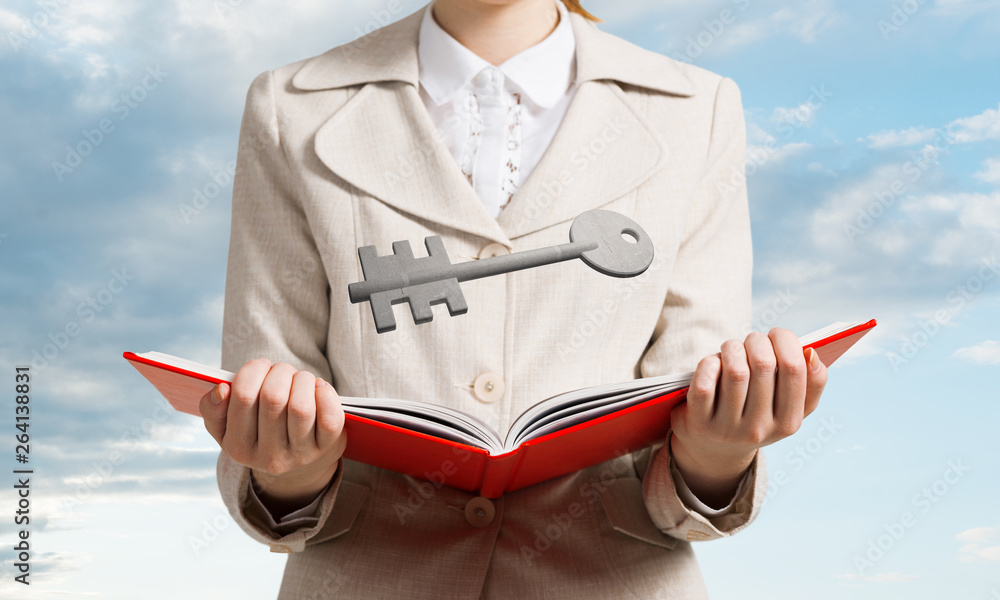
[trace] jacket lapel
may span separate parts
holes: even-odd
[[[382,202],[408,214],[510,246],[510,240],[575,217],[578,213],[604,205],[639,185],[665,164],[670,152],[662,138],[634,108],[615,81],[681,96],[693,95],[693,85],[672,61],[602,32],[578,15],[570,13],[576,44],[577,90],[565,117],[543,158],[497,219],[490,215],[442,142],[418,94],[417,40],[424,7],[408,17],[306,62],[293,78],[293,85],[302,90],[318,90],[364,86],[316,132],[315,151],[324,164],[343,179]]]
[[[415,217],[480,236],[492,241],[509,245],[509,240],[462,173],[444,144],[420,99],[416,87],[404,84],[367,84],[317,132],[315,143],[316,154],[329,168],[347,181],[375,198]]]
[[[577,90],[562,123],[541,160],[498,218],[498,222],[512,239],[573,218],[585,211],[602,206],[640,185],[669,161],[670,149],[663,139],[625,96],[617,82],[678,96],[693,96],[695,87],[674,62],[661,55],[644,50],[616,37],[598,30],[595,24],[572,12],[570,16],[576,44]]]
[[[513,239],[573,218],[583,212],[606,204],[639,185],[661,167],[668,154],[666,146],[645,121],[630,109],[621,91],[612,84],[601,82],[584,82],[578,89],[563,121],[543,157],[497,219],[504,231]]]
[[[305,90],[319,90],[361,85],[361,89],[317,131],[314,148],[321,161],[337,175],[377,199],[417,218],[471,233],[492,241],[509,245],[508,238],[478,197],[443,143],[419,96],[418,85],[417,40],[425,7],[399,21],[308,61],[293,78],[293,86]]]

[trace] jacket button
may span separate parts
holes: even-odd
[[[482,249],[478,257],[479,259],[483,259],[503,255],[510,254],[510,252],[503,244],[497,243],[491,243]]]
[[[469,524],[475,527],[480,528],[488,526],[495,517],[495,506],[490,500],[484,497],[476,497],[469,501],[465,508],[465,516]]]
[[[285,545],[281,544],[269,544],[270,551],[274,553],[290,553],[292,552],[291,548]]]
[[[474,383],[474,394],[481,402],[491,403],[499,399],[504,395],[505,387],[502,377],[495,373],[487,372],[477,377]]]

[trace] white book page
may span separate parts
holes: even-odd
[[[611,413],[655,398],[680,388],[664,386],[633,392],[618,398],[611,402],[603,402],[584,410],[569,412],[560,418],[543,424],[526,432],[517,438],[513,446],[515,448],[525,441],[543,436]]]
[[[409,400],[373,398],[340,397],[347,412],[431,435],[465,443],[489,450],[493,454],[514,449],[524,440],[540,436],[690,385],[693,371],[606,384],[566,392],[538,402],[516,419],[507,434],[505,444],[500,435],[486,424],[472,415],[443,406]],[[145,352],[137,355],[154,361],[231,382],[235,374],[228,371],[161,352]],[[801,337],[802,344],[806,345],[861,324],[866,321],[837,322]]]

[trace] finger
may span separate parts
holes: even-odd
[[[808,366],[807,385],[804,412],[805,417],[815,411],[828,379],[828,372],[826,367],[815,350],[811,348],[807,350],[811,355],[805,358]]]
[[[316,418],[315,432],[317,445],[323,451],[327,450],[342,453],[346,445],[346,435],[344,431],[345,417],[339,396],[331,384],[319,378],[315,392]]]
[[[279,456],[289,449],[287,425],[287,407],[289,400],[293,375],[297,370],[289,363],[275,363],[269,370],[261,386],[258,407],[258,438],[257,451],[264,456]]]
[[[774,399],[776,391],[777,361],[772,343],[767,334],[760,332],[754,332],[747,336],[744,345],[750,370],[750,378],[745,406],[742,415],[745,426],[757,429],[763,428],[769,431],[772,425]]]
[[[721,354],[722,368],[719,385],[719,391],[716,403],[715,420],[735,428],[740,423],[748,389],[750,373],[744,344],[736,340],[728,340],[721,346]]]
[[[801,344],[797,336],[785,329],[775,328],[768,334],[772,341],[777,362],[777,380],[775,396],[774,416],[777,432],[785,437],[796,432],[800,426],[805,413],[804,411],[806,394],[806,365]]]
[[[226,430],[227,414],[227,403],[231,389],[229,383],[219,383],[201,398],[199,405],[199,410],[203,418],[206,429],[221,447]]]
[[[717,385],[722,366],[720,352],[716,354],[704,357],[697,365],[687,396],[685,418],[691,418],[695,420],[697,425],[707,425],[712,419],[714,414],[716,401]]]
[[[287,436],[290,448],[294,454],[316,449],[315,427],[316,407],[315,395],[316,377],[306,371],[299,371],[293,374],[287,410]]]
[[[237,371],[232,383],[227,414],[227,427],[225,441],[232,457],[236,460],[238,454],[249,461],[249,455],[257,444],[258,432],[258,397],[261,385],[271,364],[267,359],[259,358],[247,362]]]
[[[676,405],[671,409],[670,418],[670,428],[674,436],[686,437],[689,433],[688,419],[692,417],[694,409],[689,400]],[[690,392],[688,397],[690,398]]]

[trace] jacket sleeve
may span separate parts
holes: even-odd
[[[328,279],[311,229],[297,194],[298,179],[289,165],[281,137],[280,127],[285,115],[275,100],[273,74],[268,72],[256,77],[250,88],[241,127],[233,194],[231,232],[225,290],[222,353],[222,368],[235,372],[249,360],[261,356],[275,362],[284,362],[328,380],[336,387],[325,351],[329,324]],[[251,469],[233,461],[223,451],[218,458],[217,473],[222,498],[235,521],[256,540],[271,544],[274,551],[302,550],[307,540],[320,536],[331,512],[342,480],[343,462],[319,501],[318,517],[298,521],[300,527],[272,527],[273,521],[251,491]]]
[[[639,364],[642,377],[694,369],[700,359],[719,350],[725,339],[742,339],[750,324],[752,252],[744,163],[746,151],[746,131],[739,90],[732,80],[723,78],[717,86],[705,165],[691,192],[688,226],[680,243],[671,281],[651,343]],[[660,444],[639,462],[645,504],[654,524],[667,535],[686,540],[705,540],[731,535],[751,522],[759,511],[767,486],[763,457],[759,451],[729,511],[720,516],[706,517],[685,504],[677,494],[680,478],[667,444]]]

